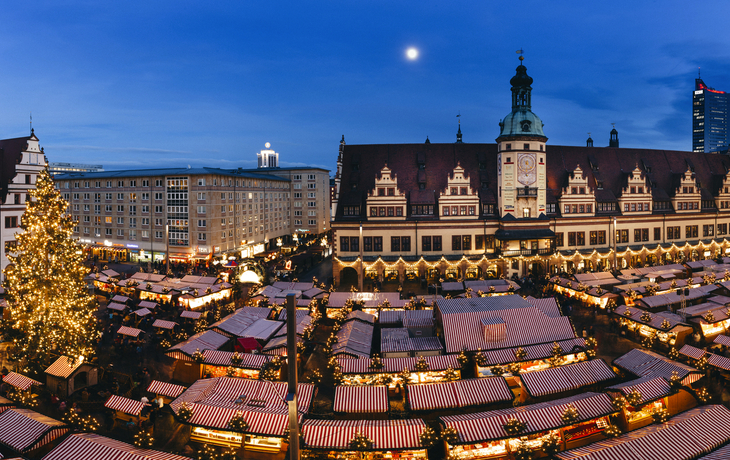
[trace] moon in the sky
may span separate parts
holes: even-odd
[[[417,59],[419,53],[417,49],[412,47],[410,48],[408,48],[406,52],[406,55],[408,59],[413,60]]]

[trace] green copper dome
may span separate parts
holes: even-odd
[[[512,85],[512,110],[500,123],[500,137],[511,136],[525,136],[546,137],[543,130],[543,123],[540,118],[531,111],[531,86],[533,79],[527,75],[526,67],[520,63],[516,70],[516,75],[509,81]]]

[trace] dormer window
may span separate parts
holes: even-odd
[[[531,121],[527,120],[523,120],[521,123],[521,128],[523,132],[528,132],[530,131]]]
[[[450,190],[450,194],[453,195],[458,195],[458,188],[456,187],[451,187]]]
[[[581,194],[585,194],[585,187],[580,187],[579,189],[579,193]]]
[[[644,194],[644,188],[641,186],[639,186],[638,189],[638,193],[642,194],[643,192]]]
[[[383,188],[378,188],[378,196],[385,196],[385,189]]]
[[[636,188],[637,187],[634,186],[630,187],[630,192],[631,194],[635,194],[636,192]]]
[[[579,193],[576,191],[578,190],[577,187],[572,187],[571,190],[571,194],[575,194]]]
[[[460,187],[460,195],[467,195],[467,188],[465,187]]]
[[[387,191],[387,195],[390,196],[394,196],[395,194],[395,189],[393,188],[388,188]]]

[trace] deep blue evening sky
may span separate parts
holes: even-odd
[[[267,140],[280,155],[282,165],[309,164],[334,169],[339,140],[343,133],[349,144],[423,142],[428,134],[432,142],[453,142],[460,111],[465,142],[495,142],[499,121],[510,109],[509,81],[518,63],[516,50],[524,47],[528,72],[533,78],[533,110],[543,119],[550,144],[583,145],[590,130],[597,146],[607,145],[612,121],[619,131],[621,146],[689,150],[691,146],[691,96],[698,65],[708,86],[730,90],[729,2],[645,1],[585,2],[567,1],[476,2],[390,1],[279,2],[275,1],[162,2],[127,0],[121,2],[77,1],[2,2],[0,35],[0,138],[27,135],[29,113],[50,161],[101,163],[108,169],[169,166],[255,167],[255,155]],[[405,51],[411,45],[421,50],[417,61],[406,60]]]

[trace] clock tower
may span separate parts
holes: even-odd
[[[543,124],[539,117],[531,111],[531,86],[533,79],[527,75],[526,68],[521,62],[516,70],[516,74],[510,81],[512,88],[512,110],[500,123],[500,136],[496,139],[498,146],[498,203],[500,216],[504,219],[508,214],[517,219],[534,218],[546,212],[546,153],[545,145],[547,138],[543,131]],[[520,56],[520,62],[524,57]]]

